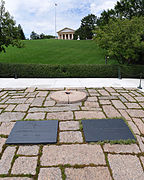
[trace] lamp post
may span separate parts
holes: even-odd
[[[55,40],[56,38],[56,14],[57,16],[56,11],[57,3],[55,3]]]

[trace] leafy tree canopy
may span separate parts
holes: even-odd
[[[127,64],[140,62],[138,63],[144,63],[144,36],[143,38],[144,30],[144,17],[140,16],[142,17],[134,17],[131,19],[122,19],[118,18],[114,20],[110,20],[109,23],[104,26],[97,26],[95,31],[93,32],[97,35],[94,38],[99,46],[107,50],[107,55],[116,57],[114,58],[120,63],[127,63]]]
[[[84,17],[81,21],[81,25],[79,29],[77,30],[76,31],[74,35],[74,39],[77,39],[79,35],[80,37],[80,39],[92,39],[93,35],[93,31],[95,27],[97,18],[95,15],[91,14],[87,15],[89,16]]]
[[[98,26],[106,25],[109,21],[110,19],[121,18],[125,18],[130,19],[134,16],[139,16],[137,17],[144,16],[144,0],[120,0],[119,2],[118,0],[114,8],[114,9],[109,10],[105,11],[102,12],[100,17],[98,18],[97,23]]]
[[[10,45],[19,47],[19,48],[23,46],[23,45],[19,40],[20,35],[18,29],[17,25],[16,27],[16,22],[14,21],[12,16],[10,15],[8,11],[6,11],[4,6],[5,4],[6,3],[2,0],[0,2],[0,52],[2,52],[2,51],[6,52],[6,47],[8,47]]]

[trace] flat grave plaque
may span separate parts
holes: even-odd
[[[56,143],[57,141],[57,137],[58,121],[56,120],[49,120],[47,121],[17,121],[12,130],[6,142],[6,144],[43,144]]]
[[[131,139],[135,140],[135,138],[133,134],[132,133],[129,128],[124,121],[125,120],[119,119],[91,119],[87,120],[82,120],[83,129],[86,142],[95,142],[109,140],[107,141],[118,140],[126,140]]]

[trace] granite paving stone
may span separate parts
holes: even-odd
[[[19,106],[18,104],[14,110],[15,111],[19,111],[24,112],[28,110],[29,106],[28,104],[19,104]]]
[[[121,117],[120,113],[111,105],[103,105],[103,109],[106,114],[108,118]]]
[[[44,97],[48,95],[48,91],[39,91],[37,95],[37,97]]]
[[[125,103],[125,105],[129,108],[136,109],[140,108],[138,109],[142,108],[136,103]]]
[[[73,113],[69,111],[67,112],[61,112],[51,113],[47,113],[47,115],[46,119],[52,119],[65,120],[72,120],[73,118]]]
[[[125,102],[129,102],[128,101],[125,97],[118,95],[120,96],[118,96],[121,101],[125,103]]]
[[[119,100],[112,100],[112,102],[115,107],[115,108],[120,109],[126,109],[126,106]]]
[[[105,90],[98,90],[99,93],[103,96],[110,96],[110,94]]]
[[[128,121],[128,124],[134,133],[135,134],[141,135],[140,134],[140,132],[137,127],[132,121]]]
[[[144,156],[140,156],[141,161],[144,168]]]
[[[101,105],[110,105],[111,104],[110,100],[101,100],[99,101]]]
[[[82,143],[83,141],[82,133],[79,131],[66,131],[68,132],[64,131],[66,132],[60,132],[59,135],[59,142],[62,143],[74,143],[79,142],[77,143]]]
[[[7,107],[8,106],[4,104],[0,104],[0,109],[3,109]]]
[[[140,136],[138,135],[136,135],[137,140],[140,148],[143,153],[144,153],[144,144]]]
[[[104,151],[110,153],[108,152],[114,153],[112,152],[117,153],[133,153],[137,154],[140,153],[140,150],[138,146],[137,145],[137,144],[126,145],[122,144],[115,144],[113,145],[109,144],[105,144],[104,147]]]
[[[50,167],[52,168],[41,168],[40,171],[38,178],[38,180],[62,180],[61,173],[61,172],[60,168]]]
[[[139,117],[137,118],[141,117],[139,118],[144,117],[144,110],[137,110],[133,109],[130,109],[126,110],[131,117]]]
[[[110,87],[105,87],[106,90],[111,93],[114,92],[116,92],[114,88]]]
[[[92,119],[96,118],[97,119],[101,118],[105,118],[105,116],[103,112],[99,111],[75,111],[75,115],[76,119]]]
[[[39,146],[35,145],[31,146],[19,146],[19,148],[17,154],[24,155],[38,155],[39,151]]]
[[[119,110],[120,114],[121,112],[122,117],[123,117],[128,121],[132,121],[132,119],[128,114],[126,110],[120,109]]]
[[[81,107],[81,110],[86,111],[102,111],[102,109],[100,108],[92,107],[86,106],[88,107]]]
[[[78,144],[73,144],[75,145],[65,145],[55,146],[57,145],[49,146],[44,146],[43,150],[43,154],[41,158],[41,165],[44,166],[52,166],[62,164],[67,164],[76,165],[74,164],[81,165],[87,165],[91,164],[100,165],[104,165],[106,164],[104,155],[100,146],[100,145],[79,144]]]
[[[138,96],[140,97],[135,97],[136,100],[140,102],[144,102],[144,96]]]
[[[127,93],[121,93],[121,95],[125,97],[128,101],[132,102],[136,102],[136,100],[131,96]]]
[[[32,175],[36,174],[37,158],[38,157],[18,157],[15,161],[13,166],[12,168],[12,172],[10,173],[15,174],[32,174]]]
[[[98,98],[96,97],[89,97],[88,96],[87,101],[94,102],[98,101]]]
[[[19,103],[23,104],[27,99],[28,98],[20,98],[16,99],[7,99],[9,100],[5,102],[8,104],[21,104]]]
[[[0,161],[0,174],[8,174],[9,169],[11,168],[11,164],[14,154],[16,150],[16,147],[7,147],[4,152]]]
[[[44,106],[54,106],[55,105],[55,101],[45,101]]]
[[[11,111],[17,106],[15,105],[8,105],[6,109],[5,107],[5,111]]]
[[[9,135],[11,131],[14,126],[15,122],[11,122],[5,123],[3,122],[0,127],[0,134],[7,135]]]
[[[60,122],[59,124],[59,127],[60,131],[65,130],[79,130],[79,121],[68,121],[64,122]]]
[[[119,98],[116,96],[101,96],[97,98],[100,100],[117,100]]]
[[[140,118],[133,118],[134,123],[136,124],[142,135],[144,135],[144,124]]]
[[[99,108],[99,103],[97,102],[87,102],[89,101],[85,102],[84,106],[85,105],[87,107],[94,107]]]
[[[0,122],[8,122],[18,120],[22,120],[24,118],[25,114],[26,113],[18,112],[2,112],[4,113],[0,114]]]
[[[67,178],[65,179],[70,180],[112,180],[112,179],[109,172],[107,167],[86,167],[84,168],[67,168],[65,169],[65,173]]]
[[[39,97],[38,97],[34,99],[31,105],[32,106],[42,106],[43,103],[45,98]]]
[[[30,93],[29,93],[25,96],[28,98],[35,98],[38,92],[32,92]]]
[[[43,112],[39,113],[28,113],[26,117],[25,118],[25,119],[29,119],[40,120],[45,118],[45,114],[47,113],[41,113]]]
[[[28,98],[25,102],[25,104],[31,104],[33,102],[34,98]]]
[[[26,89],[25,92],[30,93],[30,92],[34,92],[36,90],[35,86],[34,88],[32,87],[30,87]]]
[[[121,180],[119,179],[126,180],[143,180],[144,178],[144,173],[139,160],[137,157],[138,156],[126,155],[113,155],[109,154],[108,157],[109,163],[112,170],[112,175],[113,173],[114,180]]]
[[[4,180],[33,180],[33,178],[23,177],[5,177]]]
[[[3,145],[5,144],[6,138],[0,138],[0,153],[1,153]]]

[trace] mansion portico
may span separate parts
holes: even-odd
[[[69,28],[65,28],[57,32],[58,34],[58,39],[71,40],[73,40],[74,36],[75,30]]]

